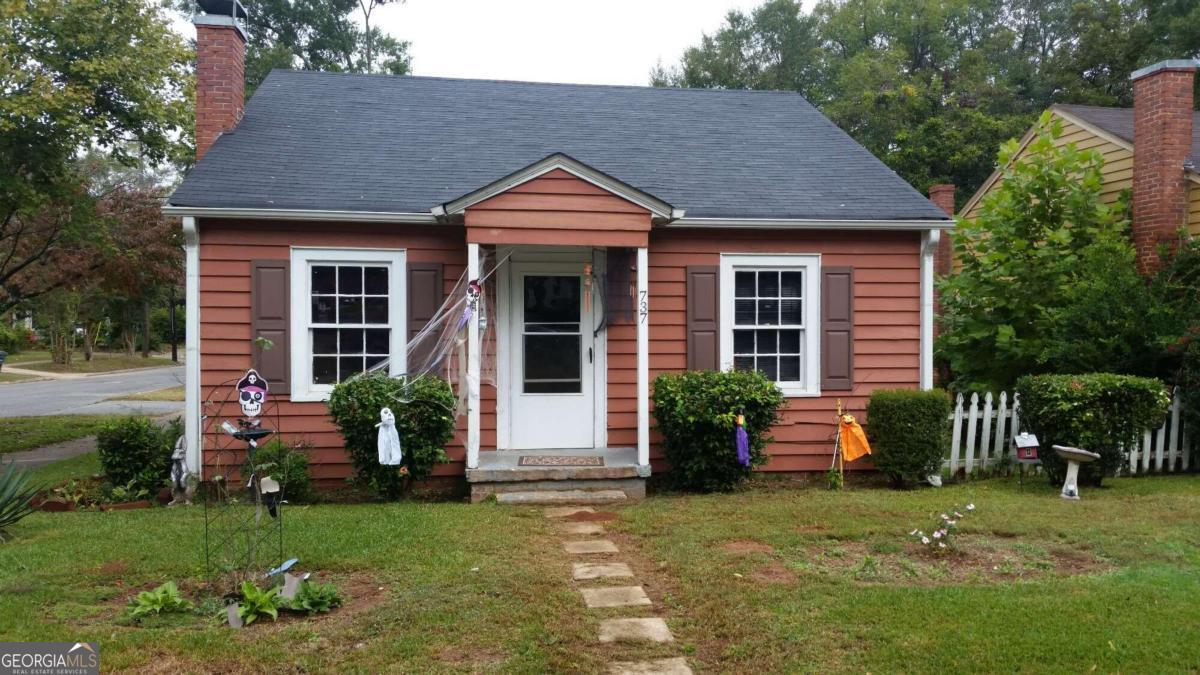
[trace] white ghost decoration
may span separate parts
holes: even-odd
[[[380,422],[376,425],[378,429],[378,457],[380,464],[394,466],[402,464],[402,451],[399,436],[395,424],[395,417],[390,408],[385,407],[380,410]]]

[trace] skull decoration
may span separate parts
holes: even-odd
[[[268,382],[259,375],[256,370],[250,368],[237,385],[239,393],[239,401],[243,414],[250,419],[260,415],[267,398],[269,387]]]

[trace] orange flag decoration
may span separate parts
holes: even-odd
[[[865,455],[872,454],[867,438],[863,429],[853,416],[849,414],[844,414],[839,417],[841,453],[845,461],[853,461]]]

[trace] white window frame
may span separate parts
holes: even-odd
[[[802,271],[804,275],[804,289],[803,293],[804,311],[802,381],[776,383],[786,397],[820,397],[820,314],[821,296],[820,282],[821,258],[819,254],[790,254],[722,253],[720,265],[720,321],[719,352],[721,369],[733,370],[734,296],[735,271],[768,270]]]
[[[397,249],[317,248],[292,247],[290,271],[290,324],[291,400],[298,402],[328,401],[334,385],[312,384],[311,293],[311,269],[314,265],[331,264],[357,264],[375,266],[386,265],[389,269],[388,327],[391,331],[390,346],[389,373],[394,376],[406,372],[407,332],[406,250]]]

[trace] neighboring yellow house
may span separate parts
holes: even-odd
[[[1134,153],[1133,137],[1133,109],[1060,104],[1050,107],[1051,116],[1062,122],[1063,132],[1055,144],[1060,146],[1072,143],[1079,149],[1095,149],[1102,155],[1104,162],[1102,173],[1104,181],[1101,199],[1106,203],[1114,203],[1124,190],[1132,190]],[[1188,192],[1188,229],[1193,236],[1200,236],[1200,172],[1193,168],[1184,170],[1190,185]],[[959,211],[959,215],[968,219],[975,218],[984,195],[1000,182],[1001,172],[998,168]],[[1023,157],[1025,147],[1036,135],[1039,127],[1035,125],[1022,137],[1017,158]],[[1200,138],[1196,138],[1193,156],[1200,156]],[[1200,112],[1196,112],[1194,129],[1200,129]]]
[[[1104,159],[1102,201],[1114,203],[1124,191],[1129,190],[1133,203],[1133,237],[1139,253],[1139,268],[1152,268],[1157,262],[1157,243],[1175,236],[1180,227],[1186,227],[1192,236],[1200,236],[1200,113],[1193,109],[1193,86],[1196,63],[1192,61],[1165,61],[1133,73],[1135,101],[1133,109],[1060,104],[1050,107],[1051,116],[1062,122],[1063,134],[1055,144],[1062,145],[1073,143],[1079,149],[1096,149]],[[976,218],[983,197],[1002,180],[1002,166],[993,173],[959,211],[959,215],[967,219]],[[1036,124],[1024,136],[1014,160],[1023,156],[1026,148],[1040,129]]]

